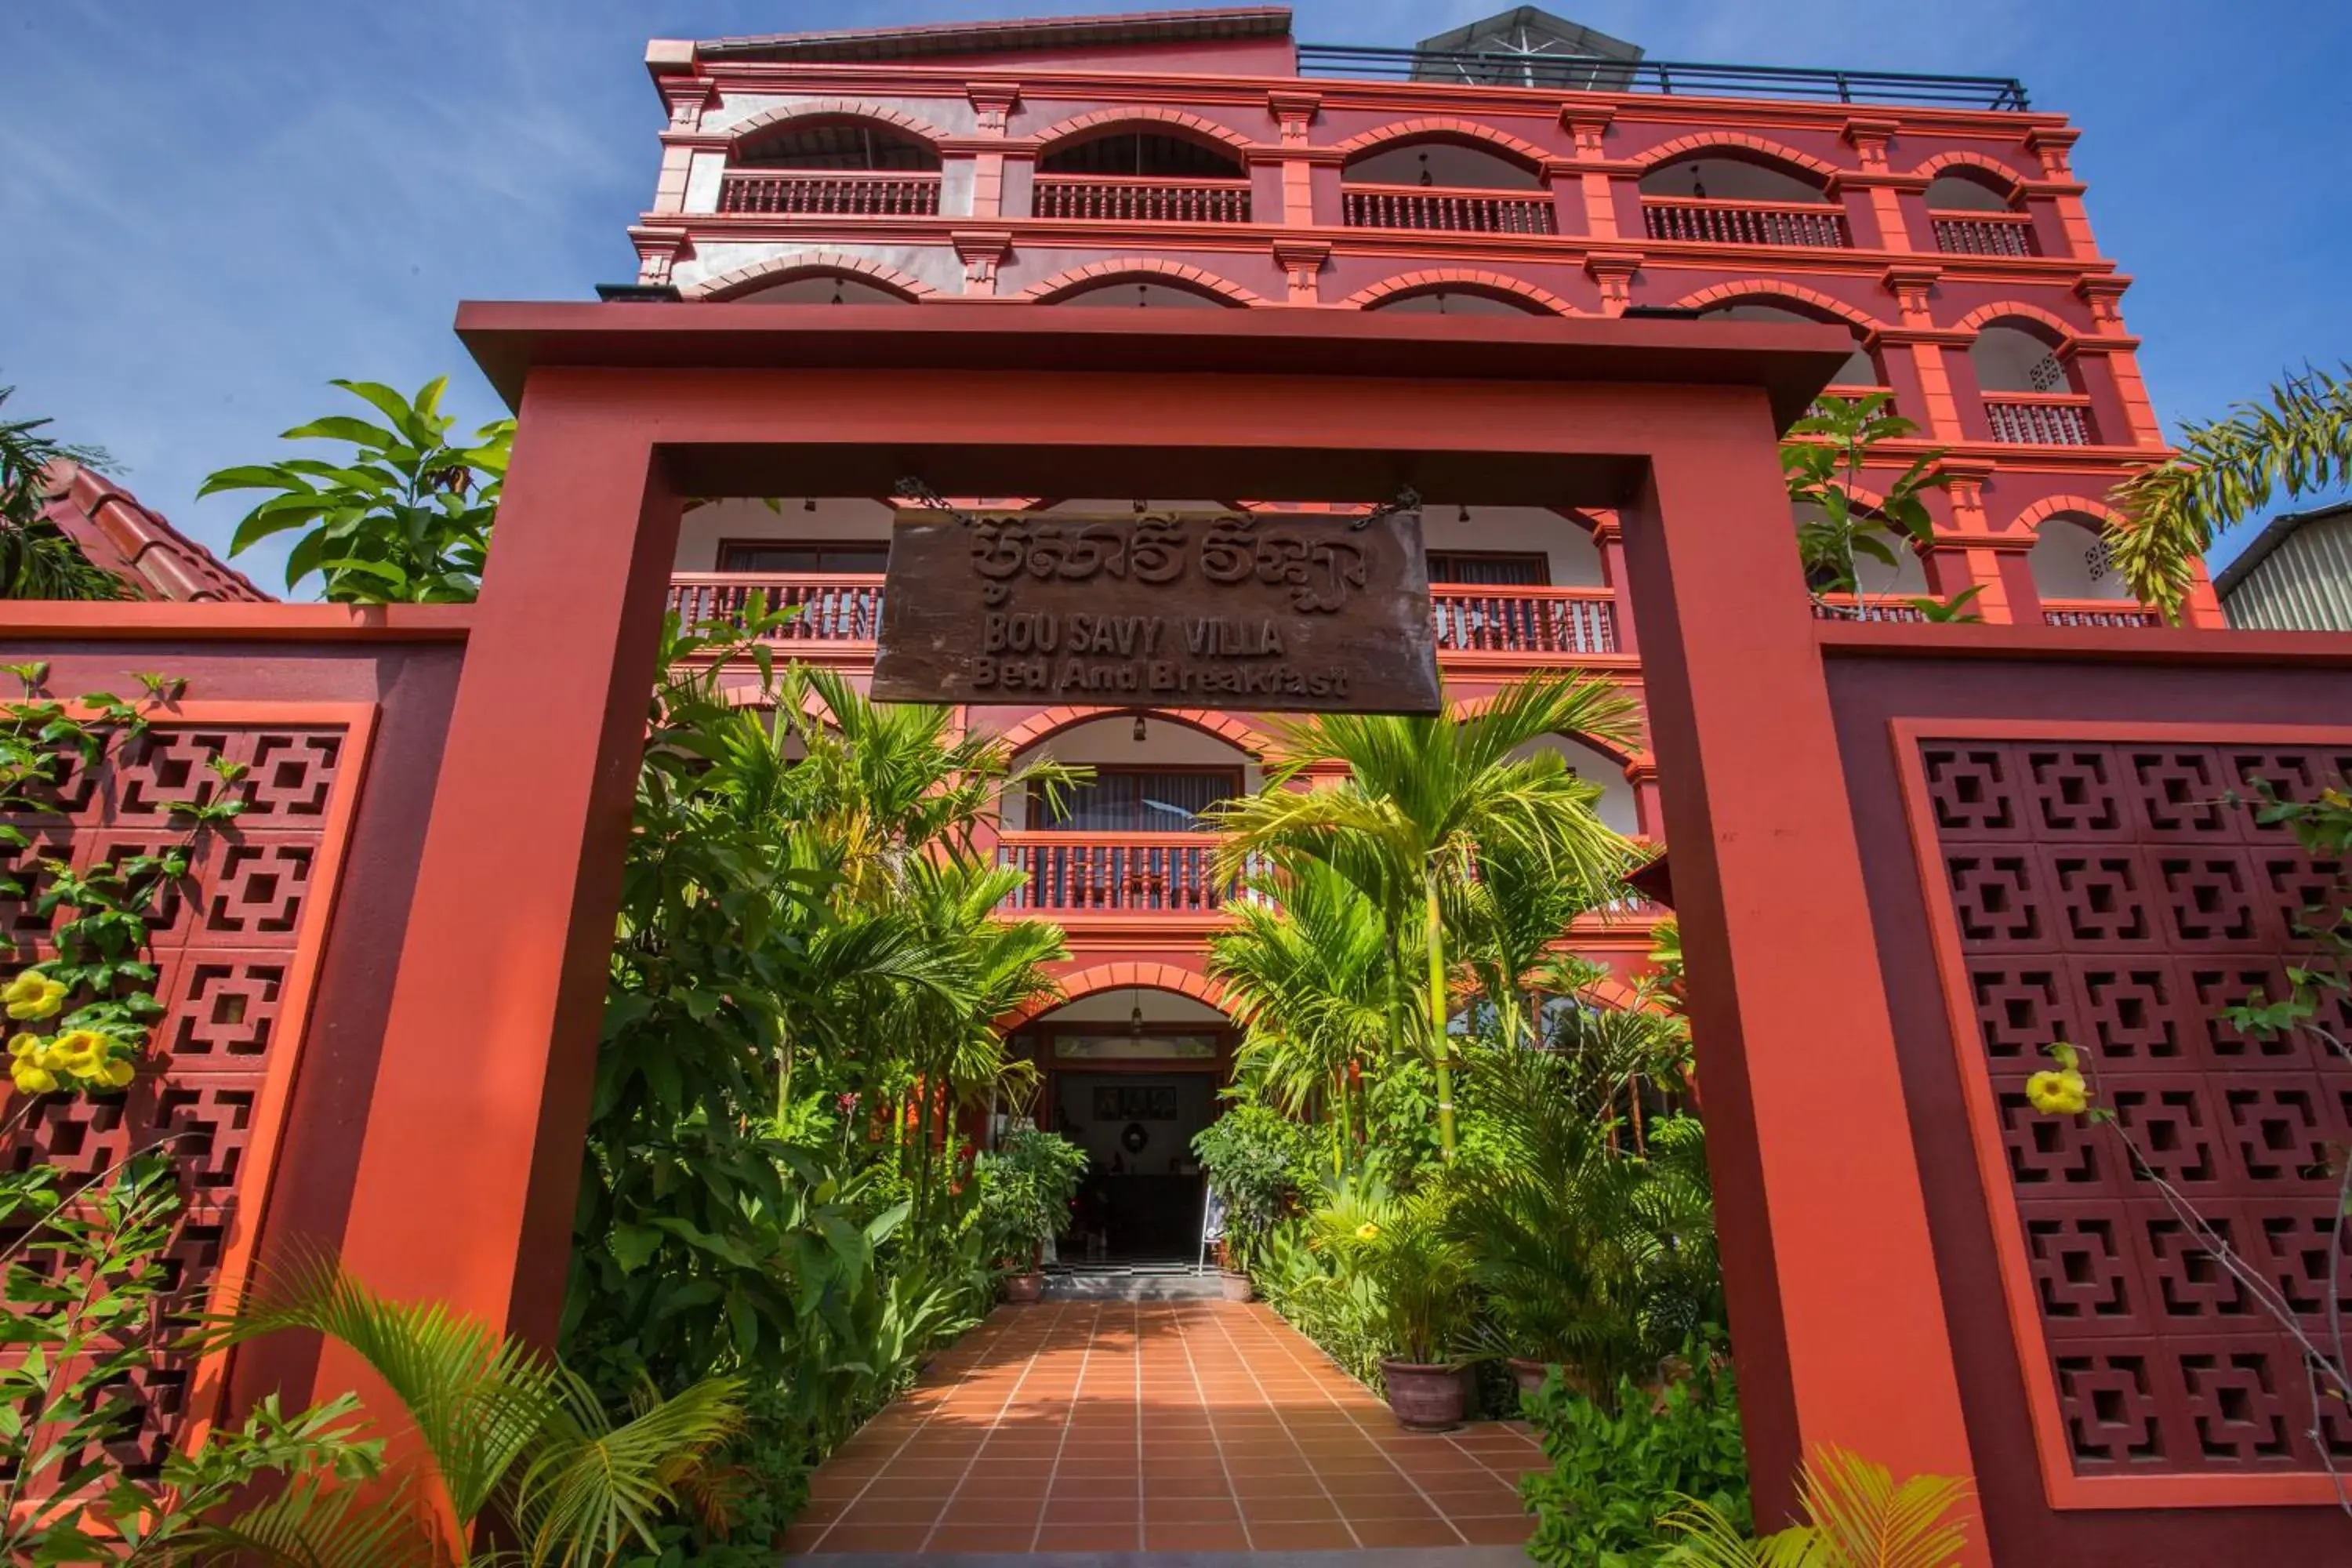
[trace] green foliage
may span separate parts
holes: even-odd
[[[341,380],[331,382],[371,406],[384,423],[331,415],[285,431],[281,439],[341,441],[357,449],[338,462],[307,458],[223,468],[205,479],[198,496],[230,490],[275,490],[241,520],[231,542],[232,555],[278,534],[299,531],[285,570],[289,591],[315,573],[320,576],[325,599],[345,603],[465,603],[476,598],[513,437],[511,419],[486,424],[463,446],[449,439],[454,419],[439,410],[446,377],[431,380],[411,398],[378,383]]]
[[[1208,1183],[1226,1207],[1224,1241],[1233,1266],[1247,1270],[1259,1256],[1276,1227],[1297,1205],[1302,1187],[1312,1183],[1315,1161],[1314,1134],[1308,1126],[1244,1092],[1233,1096],[1220,1116],[1192,1139],[1192,1149],[1202,1163]]]
[[[1858,494],[1863,471],[1875,461],[1885,443],[1916,435],[1915,423],[1888,412],[1892,395],[1874,392],[1857,399],[1825,395],[1812,412],[1792,425],[1780,452],[1788,494],[1798,511],[1797,531],[1801,558],[1818,605],[1824,614],[1846,615],[1847,607],[1824,604],[1822,594],[1865,595],[1862,563],[1866,559],[1894,573],[1900,566],[1898,552],[1926,545],[1934,527],[1923,494],[1948,481],[1934,468],[1944,454],[1941,448],[1920,455],[1886,484],[1875,504]],[[1977,618],[1966,609],[1972,589],[1948,602],[1927,599],[1908,601],[1937,621]]]
[[[1522,1479],[1521,1496],[1538,1521],[1528,1553],[1549,1568],[1644,1568],[1665,1560],[1675,1540],[1664,1523],[1678,1500],[1696,1500],[1736,1531],[1745,1531],[1749,1516],[1748,1484],[1732,1373],[1701,1349],[1694,1354],[1692,1374],[1651,1393],[1626,1378],[1614,1387],[1610,1405],[1570,1391],[1556,1370],[1523,1404],[1552,1468]]]
[[[1332,1259],[1336,1279],[1370,1306],[1365,1326],[1386,1356],[1421,1365],[1452,1361],[1473,1320],[1472,1260],[1447,1226],[1450,1189],[1439,1182],[1411,1194],[1396,1195],[1364,1182],[1339,1193],[1310,1217],[1311,1246]]]
[[[1056,1133],[1015,1126],[1004,1133],[994,1150],[979,1155],[974,1165],[980,1191],[979,1224],[986,1254],[1022,1271],[1032,1266],[1041,1247],[1066,1228],[1070,1205],[1089,1165],[1086,1150]]]
[[[116,600],[131,597],[129,587],[114,575],[91,564],[77,544],[43,514],[43,495],[47,468],[60,459],[100,468],[109,460],[101,450],[62,444],[43,434],[51,422],[47,419],[10,420],[0,416],[0,599]],[[0,386],[0,412],[16,389]]]
[[[2272,385],[2263,399],[2236,403],[2221,420],[2184,425],[2178,456],[2135,471],[2109,493],[2126,521],[2108,534],[2116,565],[2137,596],[2174,616],[2192,581],[2194,564],[2210,547],[2215,536],[2250,519],[2281,489],[2290,498],[2352,482],[2352,378],[2308,367]]]
[[[1800,1501],[1808,1521],[1751,1541],[1744,1510],[1736,1515],[1705,1498],[1687,1498],[1664,1521],[1684,1538],[1662,1562],[1681,1568],[1958,1568],[1966,1546],[1965,1520],[1953,1515],[1965,1505],[1969,1486],[1960,1479],[1922,1474],[1895,1484],[1889,1470],[1834,1447],[1810,1458],[1800,1476]]]

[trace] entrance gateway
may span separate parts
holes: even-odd
[[[1807,610],[1775,443],[1851,351],[1841,329],[1760,322],[1451,317],[1312,311],[1004,310],[976,303],[799,311],[710,305],[469,304],[458,330],[520,421],[482,599],[471,605],[0,605],[6,658],[48,661],[58,689],[116,687],[159,653],[205,694],[207,729],[341,742],[334,774],[295,790],[307,814],[331,799],[310,861],[338,879],[267,959],[308,1015],[274,1042],[266,1073],[215,1073],[170,1113],[221,1131],[215,1190],[244,1201],[219,1275],[297,1240],[331,1243],[375,1288],[551,1339],[559,1310],[635,762],[685,497],[885,492],[911,474],[948,495],[1202,495],[1376,506],[1407,489],[1475,503],[1613,508],[1621,521],[1683,933],[1759,1517],[1784,1518],[1798,1458],[1819,1443],[1976,1484],[1981,1563],[2341,1561],[2347,1526],[2273,1343],[2193,1293],[2152,1306],[2147,1283],[2095,1249],[2132,1217],[2069,1151],[2004,1146],[2005,1072],[2039,1039],[2123,1027],[2117,966],[2179,983],[2126,999],[2187,1041],[2202,1037],[2196,977],[2279,921],[2278,848],[2169,804],[2352,766],[2352,733],[2314,721],[2352,711],[2352,638],[2142,628],[1815,624]],[[184,1409],[197,1426],[273,1388],[289,1401],[360,1384],[350,1364],[267,1342],[190,1378]],[[2237,1173],[2233,1214],[2310,1217],[2302,1168],[2235,1155],[2221,1134],[2200,1146]],[[2166,1087],[2227,1127],[2240,1069],[2220,1060]],[[2063,947],[2028,951],[1988,913],[1995,897]],[[2315,1065],[2280,1103],[2352,1104]],[[1106,953],[1111,986],[1154,985],[1153,964]],[[2131,931],[2097,930],[2099,907],[2146,912]],[[419,1173],[466,1203],[420,1202]]]

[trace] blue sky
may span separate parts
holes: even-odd
[[[278,455],[277,432],[343,401],[325,382],[337,374],[414,385],[451,372],[454,407],[471,419],[499,412],[448,329],[461,298],[579,299],[635,271],[624,228],[651,196],[660,112],[639,62],[647,39],[1118,8],[1119,0],[634,3],[606,0],[418,0],[382,7],[338,0],[22,0],[0,13],[0,384],[21,387],[8,412],[53,414],[63,435],[108,446],[141,498],[219,548],[243,510],[234,496],[190,499],[207,470]],[[1560,0],[1550,8],[1672,58],[2017,75],[2039,107],[2066,111],[2085,132],[2075,154],[2103,249],[2137,280],[2124,303],[2156,404],[2168,421],[2214,414],[2305,360],[2332,365],[2352,353],[2340,316],[2352,225],[2334,159],[2352,138],[2342,70],[2352,55],[2352,7],[2336,0],[2258,0],[2226,8],[2182,0]],[[1303,0],[1295,29],[1303,40],[1400,45],[1503,8],[1492,0]],[[278,564],[257,552],[238,562],[275,590]]]

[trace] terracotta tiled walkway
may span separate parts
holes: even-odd
[[[785,1540],[791,1552],[1256,1551],[1496,1545],[1523,1542],[1531,1526],[1513,1489],[1517,1475],[1542,1463],[1533,1440],[1515,1426],[1479,1424],[1443,1436],[1404,1434],[1384,1406],[1263,1305],[1185,1301],[1139,1304],[1085,1302],[1003,1308],[934,1363],[912,1394],[869,1423],[814,1477],[812,1505]]]

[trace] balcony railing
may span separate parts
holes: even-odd
[[[1832,593],[1817,595],[1812,602],[1812,614],[1817,619],[1878,624],[1895,623],[1925,623],[1928,618],[1921,609],[1898,597],[1870,595],[1858,600],[1854,595]]]
[[[2164,620],[2158,611],[2136,604],[2109,601],[2074,601],[2045,599],[2041,603],[2045,625],[2055,626],[2145,627],[2160,626]]]
[[[1215,860],[1223,838],[1209,833],[1181,832],[1112,834],[1030,829],[1002,834],[998,852],[1000,863],[1025,873],[1027,880],[1000,906],[1004,912],[1055,916],[1139,913],[1214,914],[1234,896],[1230,885],[1217,875]]]
[[[1986,397],[1984,405],[1992,440],[2008,444],[2082,447],[2096,444],[2090,416],[2091,398],[2078,394],[2000,394]]]
[[[1033,185],[1033,214],[1039,218],[1222,224],[1249,223],[1251,189],[1247,181],[1213,180],[1180,180],[1123,176],[1070,177],[1038,175]]]
[[[787,607],[797,612],[766,634],[766,639],[782,642],[874,641],[878,625],[884,578],[878,574],[789,574],[719,573],[672,574],[667,605],[688,627],[712,619],[740,626],[755,612],[771,615]]]
[[[841,216],[931,216],[940,211],[940,175],[937,174],[857,172],[849,173],[731,169],[722,172],[718,209],[723,213]]]
[[[1431,589],[1438,647],[1442,651],[1538,654],[1609,654],[1618,651],[1612,597],[1609,590],[1509,586],[1488,587],[1442,585]]]
[[[715,619],[740,625],[756,612],[771,615],[784,608],[796,612],[766,635],[777,642],[872,642],[881,614],[884,578],[878,574],[694,573],[672,574],[667,604],[687,626]],[[1438,585],[1431,593],[1440,650],[1564,655],[1618,652],[1612,597],[1607,589],[1563,589],[1523,586],[1481,587]]]
[[[1853,403],[1875,395],[1886,395],[1889,400],[1876,410],[1880,418],[1897,413],[1892,398],[1892,389],[1886,386],[1858,384],[1842,384],[1824,387],[1820,397],[1808,406],[1806,417],[1822,417],[1827,413],[1823,400],[1834,396]]]
[[[1646,234],[1651,239],[1737,245],[1841,248],[1852,247],[1842,208],[1822,204],[1770,204],[1644,195],[1641,198]]]
[[[2020,258],[2038,256],[2039,248],[2031,215],[1979,212],[1964,214],[1930,214],[1937,250],[1945,253]]]
[[[1549,193],[1502,193],[1490,191],[1357,184],[1344,187],[1343,218],[1347,226],[1486,234],[1550,235],[1557,232],[1556,213]]]

